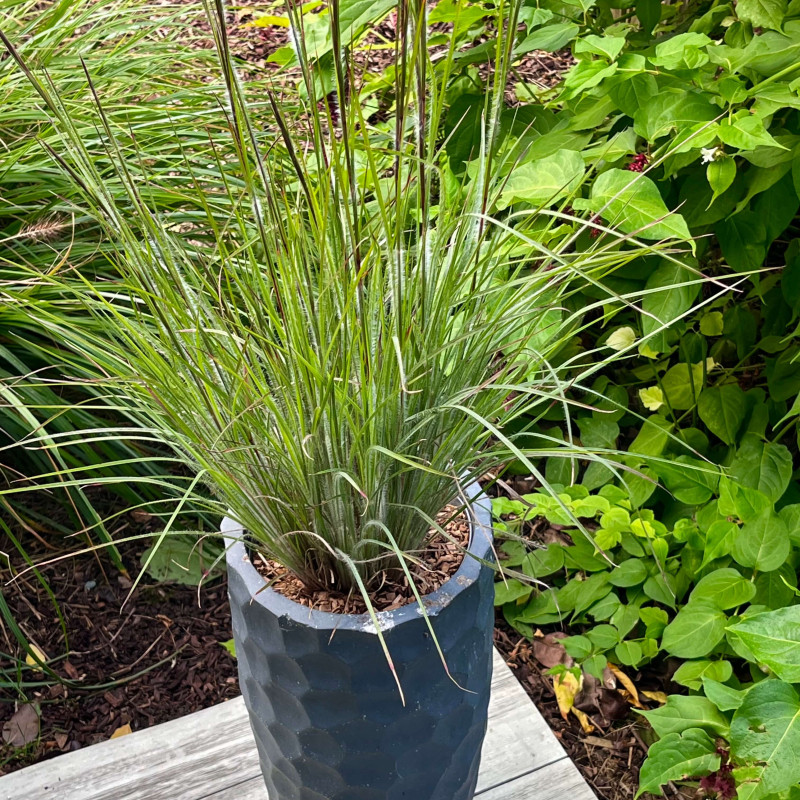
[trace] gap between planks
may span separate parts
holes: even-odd
[[[55,758],[0,778],[0,800],[268,800],[243,702],[240,697],[208,709]],[[495,651],[488,727],[477,790],[481,800],[558,800],[566,794],[573,800],[596,800],[594,795],[500,655]]]

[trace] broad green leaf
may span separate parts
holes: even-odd
[[[549,589],[533,596],[527,603],[520,607],[504,606],[504,615],[508,616],[506,610],[514,607],[516,619],[523,623],[531,623],[537,625],[549,624],[562,621],[563,616],[556,603],[556,591]]]
[[[724,322],[723,313],[716,311],[711,311],[702,316],[699,323],[700,333],[704,336],[719,336],[723,334],[724,330]]]
[[[339,7],[339,23],[343,44],[347,45],[368,27],[381,21],[396,5],[396,0],[340,0]]]
[[[641,645],[637,642],[633,641],[621,641],[615,648],[614,652],[616,660],[622,665],[635,667],[640,663],[644,656]]]
[[[794,504],[783,507],[778,514],[786,523],[790,539],[795,546],[800,546],[800,504]]]
[[[698,413],[701,419],[714,434],[727,444],[734,444],[739,430],[747,414],[747,403],[744,392],[738,385],[729,383],[718,386],[707,387],[701,392],[698,402]]]
[[[730,743],[738,763],[751,765],[757,771],[758,785],[756,791],[749,798],[761,797],[783,791],[800,782],[800,698],[794,688],[788,684],[778,680],[764,680],[752,687],[734,714],[730,729]]]
[[[777,569],[784,563],[790,552],[791,545],[786,524],[772,509],[768,508],[743,525],[733,544],[731,553],[738,564],[765,572]]]
[[[790,683],[800,683],[800,606],[790,606],[748,617],[728,627],[737,635],[759,661],[769,667],[779,678]]]
[[[697,276],[686,267],[672,261],[664,260],[649,277],[645,286],[645,293],[642,299],[641,323],[643,336],[650,336],[656,331],[678,320],[691,308],[700,288]],[[662,351],[667,349],[665,334],[653,336],[649,343],[655,350]]]
[[[580,431],[582,444],[590,448],[596,448],[613,447],[620,433],[619,426],[607,414],[595,414],[591,417],[578,419],[578,424]]]
[[[495,605],[502,605],[524,599],[528,598],[533,591],[533,587],[516,579],[507,579],[504,581],[497,581],[495,584]]]
[[[552,574],[562,568],[564,564],[564,547],[556,543],[551,543],[544,549],[537,548],[528,553],[522,561],[521,568],[525,575],[539,580]]]
[[[683,68],[696,69],[709,62],[709,57],[705,50],[706,46],[711,44],[711,39],[706,34],[691,32],[687,32],[672,37],[658,44],[655,49],[655,54],[648,59],[655,65],[670,70],[675,70]]]
[[[558,22],[541,28],[529,34],[516,46],[514,51],[515,55],[520,56],[531,51],[538,50],[553,52],[560,50],[576,37],[580,30],[579,26],[571,22]]]
[[[706,176],[713,193],[711,202],[724,193],[732,184],[737,174],[736,164],[733,158],[724,158],[718,158],[710,162],[707,167]]]
[[[664,418],[658,415],[653,415],[642,421],[639,431],[629,447],[629,453],[648,456],[661,456],[669,440],[669,433],[672,428],[672,424]]]
[[[581,660],[587,657],[591,654],[593,648],[593,644],[591,640],[585,636],[576,635],[574,636],[569,636],[561,640],[563,646],[568,655],[575,659]]]
[[[711,104],[712,96],[692,91],[676,90],[668,90],[647,98],[645,103],[641,104],[634,114],[634,130],[651,143],[675,130],[681,131],[698,124],[708,122],[714,119],[718,110]]]
[[[598,55],[606,58],[610,61],[614,61],[622,50],[626,43],[623,37],[603,35],[605,36],[599,36],[595,34],[589,34],[581,37],[576,43],[573,49],[575,54],[586,53]]]
[[[719,137],[725,144],[744,150],[752,150],[760,146],[780,146],[767,130],[765,121],[749,113],[749,111],[744,111],[729,119],[724,119],[720,122],[718,131]]]
[[[641,768],[639,778],[639,787],[636,798],[645,792],[662,795],[661,787],[672,781],[679,781],[687,778],[703,776],[718,769],[721,762],[715,742],[704,730],[691,728],[681,733],[671,733],[654,743],[649,749],[647,757]]]
[[[658,239],[673,238],[688,239],[690,235],[686,222],[680,214],[670,212],[663,200],[656,184],[646,176],[616,168],[600,173],[592,186],[589,206],[594,213],[599,214],[613,226],[628,234],[636,231],[638,236],[647,239]]]
[[[644,560],[633,558],[623,562],[609,573],[609,582],[614,586],[627,588],[641,584],[646,580],[648,575],[646,566]]]
[[[689,456],[682,455],[672,459],[671,462],[658,462],[653,464],[654,470],[677,500],[688,505],[700,505],[708,501],[717,490],[719,475],[714,465]]]
[[[188,531],[186,535],[170,535],[161,542],[149,548],[142,553],[140,560],[149,575],[159,582],[172,582],[180,584],[197,586],[203,581],[208,570],[214,570],[209,577],[216,577],[224,572],[224,567],[216,563],[220,551],[193,538],[197,535]]]
[[[667,612],[663,609],[656,607],[644,607],[639,609],[639,614],[642,621],[646,625],[645,637],[650,638],[657,639],[661,637],[669,619]]]
[[[578,61],[569,71],[564,79],[564,97],[573,97],[594,87],[613,75],[619,67],[615,63],[609,64],[600,59],[589,61]]]
[[[648,578],[643,585],[642,589],[646,596],[657,602],[675,609],[676,602],[677,586],[675,576],[668,573],[663,575],[659,574],[654,575]]]
[[[575,190],[580,183],[584,172],[584,164],[582,156],[574,150],[561,149],[552,155],[525,163],[515,168],[504,185],[498,203],[498,208],[504,208],[515,201],[524,201],[536,206],[550,205],[567,196]]]
[[[457,36],[467,31],[489,13],[483,6],[464,3],[462,0],[442,0],[429,12],[428,21],[431,25],[439,23],[452,23],[454,27],[453,34]],[[552,17],[552,13],[544,10],[534,9],[538,14],[537,25]]]
[[[690,409],[694,406],[703,387],[704,374],[705,370],[703,362],[691,365],[682,362],[674,365],[666,372],[662,379],[661,386],[671,408],[678,410]]]
[[[697,658],[709,654],[724,638],[727,617],[720,609],[704,600],[691,602],[682,608],[664,631],[662,642],[662,648],[672,655],[682,658]]]
[[[739,707],[743,701],[747,691],[735,689],[725,685],[721,682],[713,679],[705,675],[702,680],[703,690],[707,698],[721,711],[726,711],[733,710]]]
[[[618,328],[610,334],[606,340],[606,345],[616,351],[622,351],[632,346],[636,341],[636,334],[632,327],[627,326]]]
[[[727,720],[710,700],[701,696],[670,695],[665,705],[653,710],[640,712],[648,721],[658,736],[662,738],[672,733],[681,733],[692,728],[700,728],[713,735],[725,736],[728,731],[729,725]]]
[[[773,501],[757,489],[741,486],[723,475],[720,481],[720,494],[718,507],[719,513],[726,517],[738,517],[743,523],[754,519],[765,510],[773,508]]]
[[[636,626],[639,622],[639,609],[632,603],[627,605],[620,605],[613,614],[610,619],[611,624],[619,630],[621,638],[627,636]]]
[[[704,677],[721,682],[727,681],[733,675],[733,669],[731,663],[725,660],[691,660],[683,663],[673,675],[672,680],[677,683],[693,690],[698,690],[702,687]]]
[[[792,460],[791,455],[785,446],[769,442],[763,442],[757,434],[746,434],[742,440],[729,471],[732,478],[745,487],[756,489],[776,503],[785,492],[791,478],[792,470]]]
[[[739,271],[747,271],[759,269],[765,259],[767,246],[766,241],[767,237],[766,228],[763,220],[753,212],[745,211],[728,218],[724,219],[717,223],[714,229],[720,244],[725,259],[730,266]]]
[[[599,621],[610,620],[620,608],[621,604],[617,595],[612,592],[594,604],[588,609],[587,614],[592,617],[595,621]],[[617,627],[615,622],[613,626]]]
[[[791,563],[785,563],[776,570],[770,572],[757,574],[755,581],[756,593],[752,599],[752,604],[761,605],[771,610],[782,608],[791,604],[794,598],[797,585],[797,574]]]
[[[754,26],[780,31],[787,11],[787,0],[737,0],[736,7],[737,16],[742,20],[749,22]]]
[[[587,631],[586,635],[595,647],[602,650],[607,650],[615,646],[619,641],[620,637],[619,632],[614,626],[607,624],[601,624],[594,627]]]
[[[650,411],[656,411],[664,405],[664,395],[662,389],[658,386],[644,387],[638,390],[638,394],[643,407]]]
[[[755,585],[750,581],[744,578],[735,568],[722,568],[714,571],[705,576],[697,583],[690,596],[690,603],[697,601],[703,601],[716,607],[721,610],[729,609],[749,602],[754,597],[756,590]]]
[[[236,658],[236,652],[235,641],[232,639],[218,643],[234,658]]]

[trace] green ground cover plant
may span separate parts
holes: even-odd
[[[534,493],[516,499],[498,498],[493,502],[499,528],[511,536],[502,546],[504,564],[522,570],[531,580],[549,587],[538,591],[531,583],[513,579],[498,582],[496,601],[508,623],[531,640],[537,627],[562,623],[570,634],[562,644],[577,666],[554,668],[554,674],[584,671],[600,680],[609,662],[636,669],[660,657],[672,656],[682,661],[671,679],[690,693],[671,695],[661,707],[643,713],[658,737],[640,773],[640,792],[660,793],[664,783],[688,778],[702,779],[701,787],[724,796],[767,797],[791,790],[800,780],[800,769],[792,754],[797,740],[800,702],[795,685],[800,679],[800,606],[796,605],[800,504],[791,504],[775,510],[775,498],[784,492],[790,477],[789,467],[765,461],[763,491],[744,486],[717,472],[710,472],[701,487],[710,500],[668,526],[650,509],[635,509],[626,491],[609,483],[593,495],[583,486],[561,487],[557,502],[550,494]],[[566,528],[569,539],[531,550],[515,535],[537,517]],[[573,516],[581,519],[593,529],[589,537],[571,526]]]

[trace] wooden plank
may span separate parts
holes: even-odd
[[[266,796],[242,699],[238,699],[114,740],[61,756],[0,778],[0,798],[6,800],[190,800],[237,798],[243,800],[250,795],[239,793],[252,784],[253,797],[265,800]],[[479,787],[485,790],[564,758],[563,750],[500,656],[496,652],[488,730]]]
[[[477,794],[480,800],[540,800],[594,800],[598,799],[571,760],[566,756],[556,762]]]

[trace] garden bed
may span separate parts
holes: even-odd
[[[130,579],[116,572],[107,555],[86,553],[47,566],[43,570],[66,621],[71,651],[65,653],[61,628],[53,623],[52,602],[43,587],[29,575],[9,586],[6,600],[25,634],[52,660],[53,671],[67,682],[43,687],[31,695],[42,711],[40,736],[22,748],[3,747],[1,775],[110,738],[116,731],[140,730],[216,704],[239,695],[235,661],[221,644],[232,637],[225,576],[197,590],[190,586],[148,584],[146,578],[123,607],[131,586]],[[627,800],[636,794],[638,767],[646,752],[630,720],[614,723],[611,728],[586,737],[575,722],[561,719],[550,681],[522,638],[499,619],[495,636],[496,645],[577,766],[602,800]],[[133,575],[148,540],[120,546],[124,560]],[[15,712],[14,696],[7,691],[0,706],[0,725],[6,725]],[[147,524],[128,516],[128,536],[145,531]],[[53,555],[45,551],[38,553],[37,560]],[[7,542],[0,549],[10,550]]]
[[[12,613],[25,636],[52,662],[52,670],[65,681],[61,684],[41,674],[25,678],[50,683],[29,693],[29,698],[40,706],[40,733],[30,729],[30,742],[20,747],[3,744],[0,774],[105,740],[116,734],[148,727],[215,704],[238,695],[235,661],[221,644],[231,638],[230,613],[224,579],[219,579],[202,588],[173,585],[149,585],[147,575],[126,604],[132,581],[117,571],[106,555],[87,553],[68,558],[42,569],[64,618],[70,647],[65,653],[63,633],[55,615],[53,603],[43,586],[29,572],[3,590]],[[120,545],[121,553],[133,576],[137,573],[140,554],[149,542]],[[8,724],[14,714],[16,697],[6,688],[0,706],[0,727]],[[52,553],[33,553],[35,560],[52,557]],[[8,641],[8,631],[2,650],[16,647]],[[0,549],[13,553],[9,542],[2,543]],[[9,576],[5,570],[0,575],[4,585]],[[0,670],[11,666],[0,661]]]

